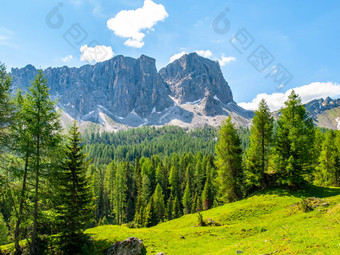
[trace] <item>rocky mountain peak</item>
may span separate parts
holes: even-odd
[[[181,103],[193,102],[204,98],[207,90],[209,91],[212,96],[218,95],[221,102],[225,104],[233,101],[232,93],[228,84],[224,78],[218,62],[200,56],[195,53],[186,54],[184,55],[159,71],[161,76],[167,84],[171,92],[172,96],[176,98]]]

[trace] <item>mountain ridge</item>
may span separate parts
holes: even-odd
[[[70,118],[77,119],[83,125],[101,124],[100,130],[114,131],[134,127],[149,125],[161,126],[166,125],[176,125],[191,128],[207,125],[218,126],[229,114],[237,125],[249,125],[253,116],[253,112],[245,110],[237,105],[233,100],[232,93],[228,83],[224,78],[218,62],[199,56],[195,53],[185,55],[157,71],[155,59],[141,54],[137,59],[120,55],[116,56],[109,60],[91,65],[85,65],[78,68],[65,66],[53,68],[50,67],[44,70],[52,98],[59,98],[58,107],[63,110],[62,117],[63,122],[69,122]],[[12,68],[11,73],[13,80],[13,88],[25,90],[38,71],[34,66],[28,65],[23,68]]]

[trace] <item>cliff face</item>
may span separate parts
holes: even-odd
[[[58,99],[58,107],[64,110],[65,114],[80,121],[87,121],[115,127],[110,131],[126,127],[134,127],[142,125],[155,125],[176,124],[184,126],[198,126],[206,124],[219,125],[222,119],[229,115],[242,124],[249,124],[252,113],[244,110],[235,104],[229,85],[224,79],[218,63],[192,53],[184,56],[165,67],[158,74],[154,59],[143,55],[137,59],[121,56],[117,56],[107,61],[93,65],[87,65],[77,68],[62,67],[58,68],[48,68],[44,71],[52,97]],[[16,68],[12,69],[11,74],[13,78],[13,87],[25,90],[37,74],[37,69],[31,65],[20,69]],[[211,122],[211,117],[220,116],[218,120]]]
[[[217,96],[222,103],[226,104],[233,101],[232,93],[228,84],[225,80],[222,73],[218,62],[207,59],[199,56],[195,53],[190,53],[192,54],[185,55],[171,63],[166,67],[160,70],[160,74],[167,84],[171,92],[172,96],[176,98],[181,103],[194,102],[203,98],[208,95],[213,96],[211,97]]]

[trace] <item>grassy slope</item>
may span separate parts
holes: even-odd
[[[289,192],[277,189],[268,190],[254,195],[244,200],[219,207],[203,212],[204,219],[210,218],[223,225],[219,227],[194,227],[197,223],[197,214],[190,214],[174,220],[163,223],[148,229],[131,229],[119,226],[103,226],[90,229],[85,231],[92,236],[96,242],[98,254],[102,254],[116,241],[122,241],[131,236],[135,236],[143,240],[149,254],[155,254],[159,252],[178,255],[183,254],[236,254],[236,250],[241,250],[246,254],[293,254],[340,254],[340,188],[323,188],[307,185],[306,190],[298,192]],[[304,197],[320,197],[324,199],[318,203],[328,202],[329,206],[321,206],[308,213],[303,212],[299,204]]]
[[[246,254],[269,254],[273,252],[280,254],[340,254],[340,189],[333,189],[314,187],[309,186],[305,192],[291,193],[280,190],[270,190],[235,203],[229,204],[203,212],[204,219],[209,218],[224,225],[220,227],[194,227],[197,223],[197,214],[187,215],[175,220],[169,221],[149,229],[132,229],[116,226],[103,226],[94,228],[87,231],[96,240],[101,240],[101,245],[104,251],[107,245],[111,244],[118,240],[123,240],[131,236],[135,236],[143,240],[147,248],[148,254],[163,252],[167,254],[235,254],[237,250],[242,250]],[[301,198],[310,196],[323,197],[325,202],[329,202],[329,206],[321,206],[308,213],[303,212],[297,203],[301,202]]]
[[[321,114],[318,115],[317,118],[318,123],[316,124],[320,127],[323,127],[332,129],[336,129],[338,124],[336,121],[336,118],[340,117],[340,107],[339,107],[329,110],[326,111]]]

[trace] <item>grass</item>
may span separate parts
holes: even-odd
[[[340,254],[340,188],[325,188],[309,185],[303,190],[296,192],[279,189],[270,189],[257,193],[246,199],[202,212],[204,219],[210,218],[223,226],[209,227],[197,227],[197,214],[190,214],[174,220],[163,223],[151,228],[135,229],[130,229],[126,227],[109,225],[89,229],[85,232],[93,237],[96,247],[96,254],[104,254],[111,245],[117,241],[121,241],[132,236],[142,239],[147,247],[148,254],[156,254],[160,252],[177,255],[184,254],[236,254],[236,250],[243,251],[243,254]],[[301,203],[305,197],[317,197],[321,199],[309,199],[314,206],[313,210],[306,213]]]
[[[223,225],[219,227],[195,227],[198,221],[197,214],[190,214],[174,220],[163,223],[148,229],[133,229],[117,226],[102,226],[87,230],[87,233],[94,237],[94,240],[100,240],[107,244],[111,244],[119,240],[123,240],[131,236],[137,237],[143,240],[149,254],[155,254],[161,252],[168,254],[236,254],[236,250],[241,250],[245,254],[340,254],[340,189],[334,188],[324,188],[308,185],[304,190],[297,192],[291,192],[280,189],[272,189],[256,194],[244,200],[219,207],[203,212],[204,219],[210,218]],[[319,206],[310,212],[304,212],[301,203],[304,197],[320,197]],[[105,251],[108,247],[101,246],[101,250]],[[326,203],[325,207],[320,205]]]

